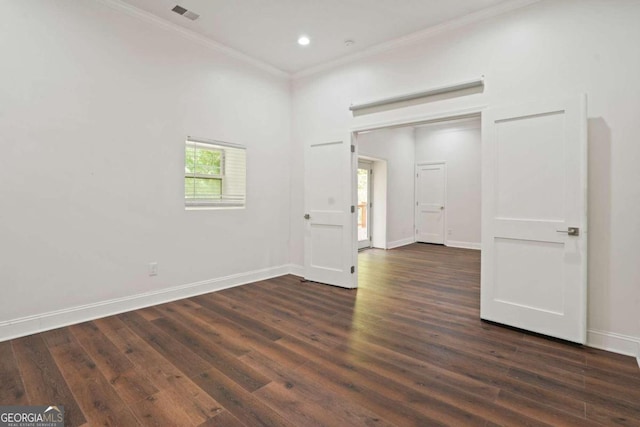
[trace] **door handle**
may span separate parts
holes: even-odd
[[[577,227],[568,227],[568,229],[566,230],[555,230],[559,233],[566,233],[570,236],[579,236],[580,234],[580,229]]]
[[[305,214],[304,217],[304,219],[309,220],[310,218],[310,214]]]

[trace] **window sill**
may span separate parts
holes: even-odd
[[[186,206],[184,211],[201,211],[222,210],[241,210],[246,208],[246,206]]]

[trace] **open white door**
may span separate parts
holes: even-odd
[[[445,163],[434,163],[432,164],[418,164],[416,170],[416,207],[415,216],[416,242],[444,244],[445,184]]]
[[[352,288],[357,286],[354,257],[357,252],[355,230],[355,212],[352,212],[353,198],[351,184],[355,156],[351,151],[351,141],[339,140],[313,144],[306,147],[305,162],[305,279],[342,287]]]
[[[586,339],[587,230],[586,211],[586,170],[587,166],[586,101],[585,96],[573,99],[544,102],[503,109],[491,109],[483,113],[482,182],[482,249],[481,318],[583,344]]]

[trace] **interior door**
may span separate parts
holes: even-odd
[[[427,243],[444,244],[445,192],[445,166],[442,162],[435,164],[421,164],[417,165],[416,181],[416,211],[415,215],[416,229],[416,241]]]
[[[585,96],[575,99],[541,102],[509,108],[491,109],[483,113],[482,181],[482,235],[481,318],[583,344],[586,339],[587,245],[586,190],[587,163],[586,102]]]
[[[338,140],[307,145],[305,155],[305,272],[305,279],[337,286],[352,288],[357,286],[354,254],[356,254],[355,219],[355,209],[350,182],[353,178],[354,160],[355,156],[351,151],[351,141]]]
[[[371,239],[372,225],[372,200],[371,196],[372,180],[372,163],[366,161],[358,160],[357,179],[357,222],[358,244],[358,249],[370,248],[372,245]]]

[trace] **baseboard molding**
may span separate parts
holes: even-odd
[[[415,239],[412,237],[408,238],[386,243],[387,244],[387,249],[392,249],[408,245],[414,243],[415,243]]]
[[[457,241],[447,240],[444,244],[449,247],[461,248],[479,250],[481,249],[481,243],[465,242],[461,241]]]
[[[288,266],[289,270],[289,274],[291,274],[300,277],[304,277],[304,266],[295,264],[289,264]]]
[[[640,338],[610,332],[595,330],[587,330],[587,346],[596,348],[624,355],[632,356],[636,358],[640,368]]]
[[[0,342],[45,331],[138,309],[225,289],[292,273],[292,265],[284,265],[275,267],[252,271],[183,285],[161,290],[79,306],[21,318],[0,322]]]
[[[134,310],[217,291],[288,274],[296,275],[300,277],[304,277],[304,267],[296,264],[288,264],[282,266],[274,267],[187,284],[166,289],[64,309],[36,315],[0,322],[0,342],[33,334]],[[598,330],[587,330],[587,346],[635,357],[640,368],[640,338]],[[399,247],[414,243],[413,239],[405,239],[389,243],[388,249]]]

